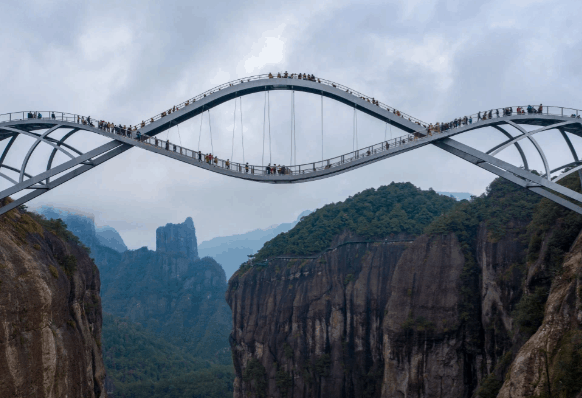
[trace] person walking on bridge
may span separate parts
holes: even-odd
[[[226,169],[230,169],[230,162],[228,158],[227,161],[226,160],[225,165]]]

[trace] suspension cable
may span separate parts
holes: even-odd
[[[292,90],[291,97],[291,106],[290,129],[290,163],[288,164],[292,165],[293,163],[293,108],[294,102],[293,94],[294,92]]]
[[[357,113],[356,108],[354,105],[353,124],[353,150],[354,152],[357,145]]]
[[[358,132],[358,122],[357,111],[356,109],[355,120],[356,118],[355,130],[356,144],[356,148],[359,149]]]
[[[234,160],[234,142],[235,134],[236,116],[236,111],[237,103],[236,98],[234,104],[235,104],[233,116],[233,130],[231,152],[231,158],[233,162]]]
[[[181,137],[179,129],[179,124],[176,124],[177,129],[179,137],[180,145],[181,146],[182,146],[181,139]]]
[[[263,130],[263,143],[262,161],[262,165],[264,168],[264,163],[265,143],[265,135],[266,117],[266,113],[267,95],[267,91],[265,91],[264,102],[264,111]]]
[[[245,162],[244,143],[244,133],[243,122],[242,103],[242,97],[239,97],[240,104],[239,109],[240,107],[241,128],[241,139],[242,143],[243,159],[243,165]]]
[[[297,165],[296,152],[297,154],[296,145],[296,127],[295,110],[294,91],[293,92],[293,128],[294,146],[294,153],[295,155],[294,160],[294,164]]]
[[[201,118],[200,129],[198,145],[198,151],[200,154],[200,143],[202,127],[203,120],[203,116],[204,112],[202,111],[201,115],[200,113]]]
[[[321,141],[322,147],[321,145],[322,157],[322,162],[323,164],[324,156],[324,147],[323,135],[324,131],[323,122],[323,96],[321,93]]]
[[[271,139],[270,120],[270,92],[267,92],[267,99],[268,107],[267,105],[268,113],[268,121],[269,141],[269,146],[270,156],[269,159],[271,164],[272,162],[272,156]]]
[[[386,141],[387,136],[388,122],[386,122],[385,129],[385,137],[384,141]]]
[[[212,134],[211,126],[210,109],[208,111],[208,116],[209,126],[211,142],[211,150],[214,155],[213,145]]]

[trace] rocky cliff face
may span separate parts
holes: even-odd
[[[76,243],[57,224],[50,224],[46,230],[29,214],[13,210],[0,218],[0,331],[0,397],[106,397],[103,382],[105,374],[101,353],[101,306],[99,294],[100,286],[99,272],[84,249]]]
[[[255,269],[231,279],[227,299],[233,310],[234,321],[232,338],[235,366],[239,378],[235,384],[235,396],[308,397],[440,396],[445,390],[459,397],[465,395],[464,370],[475,371],[476,359],[465,355],[463,348],[464,339],[458,332],[459,325],[458,306],[459,277],[465,262],[459,243],[454,235],[431,237],[424,236],[409,243],[393,243],[385,242],[344,244],[314,260],[277,260],[262,270]],[[443,373],[443,363],[451,364]],[[261,371],[250,369],[249,364]]]
[[[164,227],[159,227],[156,231],[156,251],[161,254],[181,256],[191,260],[195,260],[198,259],[198,250],[194,224],[192,218],[188,217],[183,224],[173,224],[169,223]]]
[[[573,397],[582,392],[582,239],[577,237],[582,227],[582,218],[544,201],[538,205],[510,187],[498,183],[488,196],[464,205],[444,222],[408,243],[342,243],[362,240],[346,232],[337,238],[331,249],[315,258],[276,258],[241,269],[230,279],[227,300],[233,311],[233,329],[231,343],[236,374],[235,397],[473,397]],[[520,203],[515,213],[509,203]]]

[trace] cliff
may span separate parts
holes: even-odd
[[[582,227],[582,218],[497,179],[483,197],[459,204],[442,215],[433,217],[425,232],[402,242],[402,236],[364,238],[350,231],[367,229],[357,224],[336,236],[327,250],[317,255],[302,256],[296,253],[298,247],[315,247],[307,240],[319,233],[321,224],[342,219],[314,213],[321,220],[310,223],[311,235],[293,230],[266,245],[265,250],[272,253],[293,249],[293,255],[279,255],[242,267],[230,280],[227,300],[233,312],[231,343],[236,374],[235,397],[497,397],[571,397],[582,391],[582,340],[580,302],[582,243],[577,237]],[[363,207],[357,199],[349,207],[356,220]]]
[[[2,324],[0,335],[0,397],[106,397],[103,382],[105,374],[101,353],[101,312],[99,271],[77,239],[59,222],[49,222],[29,213],[13,210],[0,218],[0,309]]]

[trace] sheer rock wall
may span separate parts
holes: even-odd
[[[13,210],[0,218],[0,397],[106,397],[103,385],[105,374],[101,352],[101,312],[99,271],[82,247],[45,230],[28,215]]]
[[[314,260],[275,260],[265,269],[250,269],[243,275],[236,273],[230,281],[227,299],[233,311],[233,329],[231,341],[236,372],[235,397],[258,396],[279,397],[439,397],[446,392],[451,396],[468,396],[466,381],[467,373],[476,372],[478,357],[468,355],[464,350],[465,339],[459,328],[458,302],[459,280],[465,261],[457,238],[452,234],[431,237],[423,236],[410,243],[363,243],[343,245]]]

